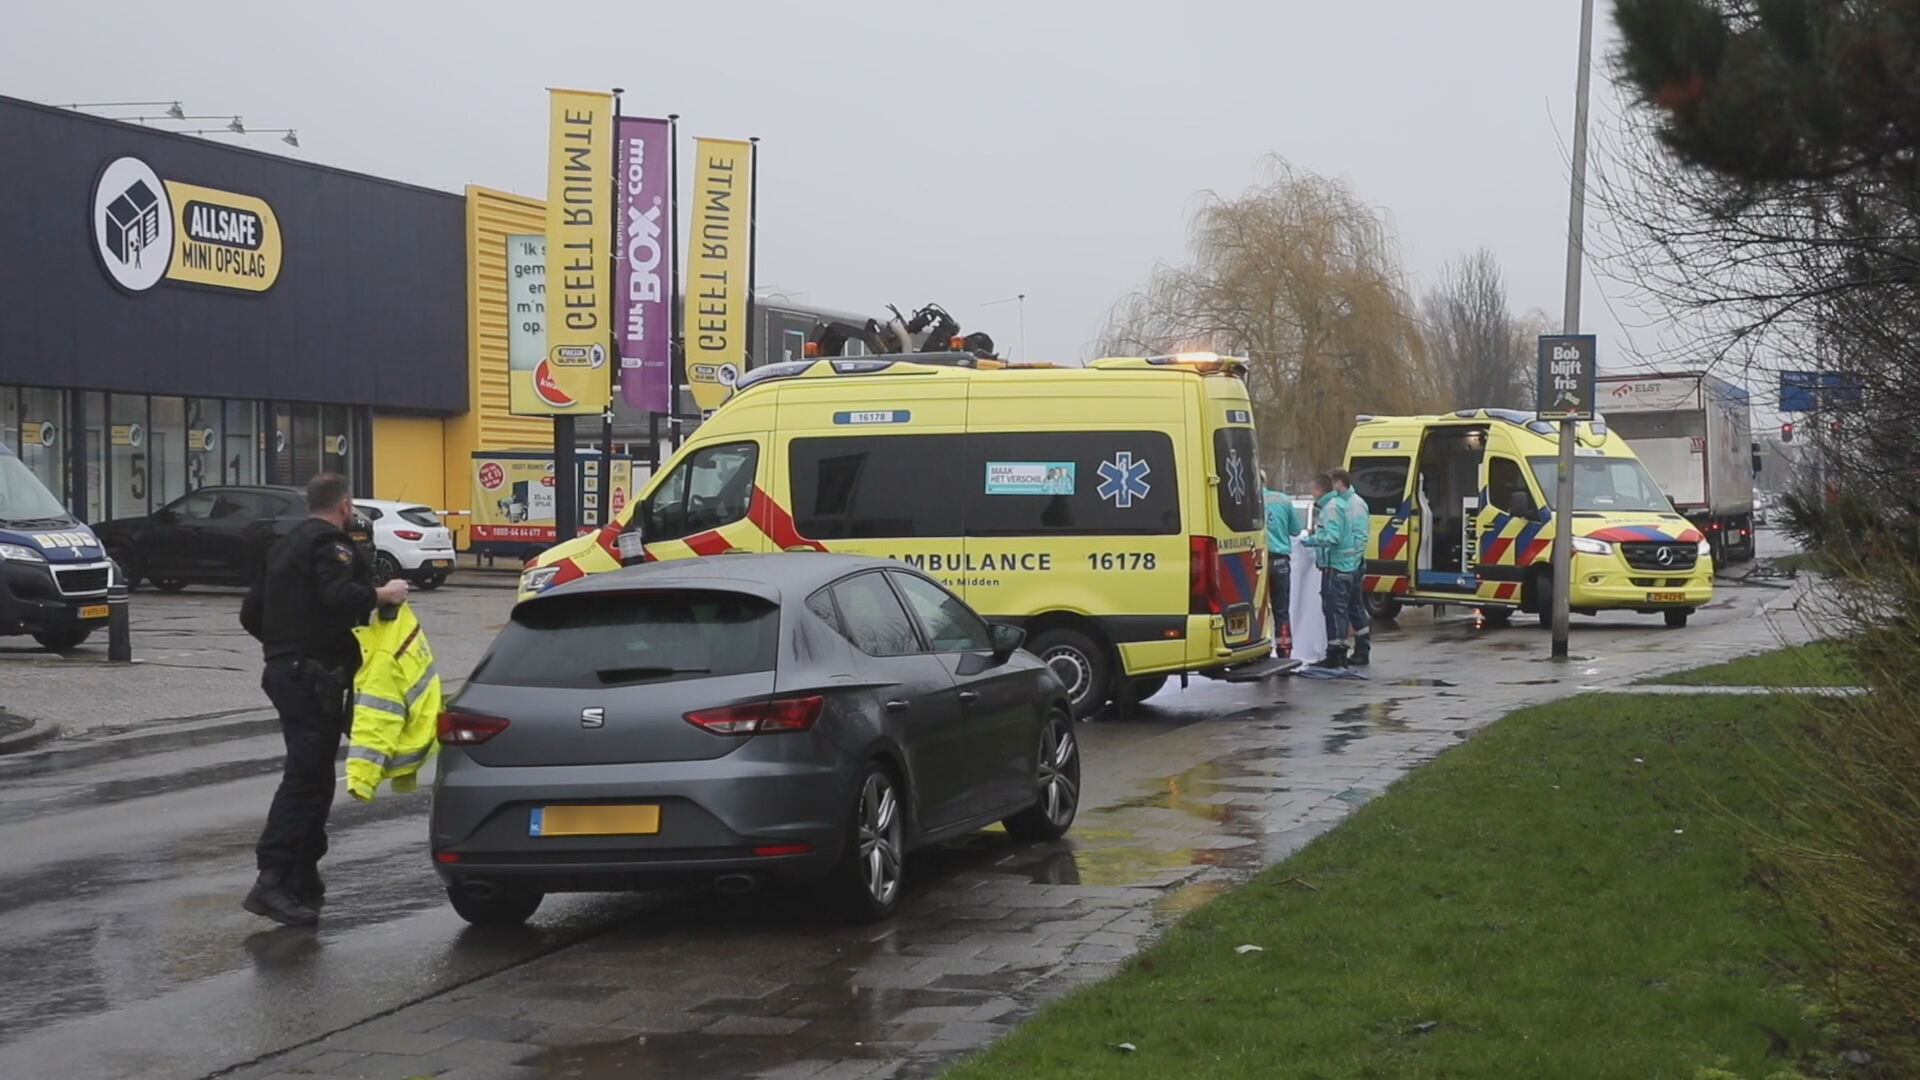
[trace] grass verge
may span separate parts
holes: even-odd
[[[1863,679],[1844,641],[1826,640],[1745,657],[1726,663],[1693,669],[1648,680],[1650,684],[1701,686],[1808,687],[1861,686]]]
[[[1750,780],[1787,753],[1771,734],[1791,704],[1771,698],[1587,697],[1517,712],[1403,781],[1320,841],[1190,916],[1116,976],[1054,1005],[986,1053],[949,1071],[946,1079],[1167,1077],[1434,1078],[1753,1078],[1791,1072],[1820,1051],[1824,1037],[1778,958],[1788,952],[1783,918],[1756,885],[1742,826],[1728,815],[1765,822],[1776,814]]]

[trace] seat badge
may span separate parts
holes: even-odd
[[[581,710],[581,727],[591,729],[603,728],[605,718],[605,710],[601,707],[588,707]]]

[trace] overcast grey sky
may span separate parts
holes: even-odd
[[[810,303],[865,313],[935,301],[1010,347],[1017,336],[1014,305],[985,308],[983,302],[1026,292],[1027,353],[1034,359],[1080,359],[1113,301],[1183,249],[1184,225],[1200,190],[1240,191],[1269,152],[1350,182],[1364,200],[1390,211],[1416,291],[1434,279],[1442,262],[1483,244],[1498,255],[1516,308],[1561,313],[1578,0],[1337,0],[880,3],[869,0],[716,3],[349,0],[317,4],[95,0],[77,4],[11,4],[0,46],[0,92],[49,103],[179,98],[192,113],[241,113],[252,126],[298,128],[298,151],[261,136],[246,145],[453,191],[468,183],[544,195],[546,86],[626,87],[629,113],[682,115],[682,135],[762,136],[759,279]],[[1617,367],[1645,330],[1624,331],[1599,288],[1633,325],[1620,285],[1587,277],[1584,329],[1600,334],[1603,365]],[[1612,36],[1602,0],[1598,56]],[[1595,77],[1596,102],[1612,96],[1604,77]]]

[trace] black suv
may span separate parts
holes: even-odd
[[[118,519],[94,526],[94,530],[133,588],[146,579],[162,592],[176,592],[190,584],[248,584],[258,575],[270,546],[308,516],[304,489],[291,486],[211,486],[196,490],[143,517]],[[356,511],[346,530],[371,568],[375,556],[370,523]]]

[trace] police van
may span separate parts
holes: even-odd
[[[0,443],[0,636],[31,635],[42,647],[59,652],[79,646],[94,630],[106,626],[109,612],[107,595],[115,570],[94,533],[71,514],[9,447]]]
[[[1272,651],[1264,547],[1264,508],[1243,362],[1207,354],[1103,359],[1085,368],[1011,365],[961,354],[914,354],[912,358],[844,358],[767,364],[742,378],[730,398],[655,475],[633,505],[608,527],[550,549],[529,563],[521,582],[523,597],[603,569],[630,562],[731,552],[830,550],[896,559],[929,573],[983,615],[1026,628],[1028,647],[1054,666],[1082,716],[1114,699],[1143,700],[1177,674],[1259,674]]]
[[[1534,613],[1547,626],[1553,613],[1551,567],[1560,426],[1527,412],[1481,409],[1424,417],[1360,417],[1351,435],[1345,465],[1371,511],[1372,530],[1363,577],[1369,608],[1376,617],[1390,618],[1408,603],[1475,606],[1489,623],[1505,623],[1516,611]],[[1661,615],[1669,627],[1680,627],[1713,596],[1713,559],[1707,538],[1679,513],[1621,437],[1599,419],[1576,426],[1571,609],[1583,614],[1622,610]]]

